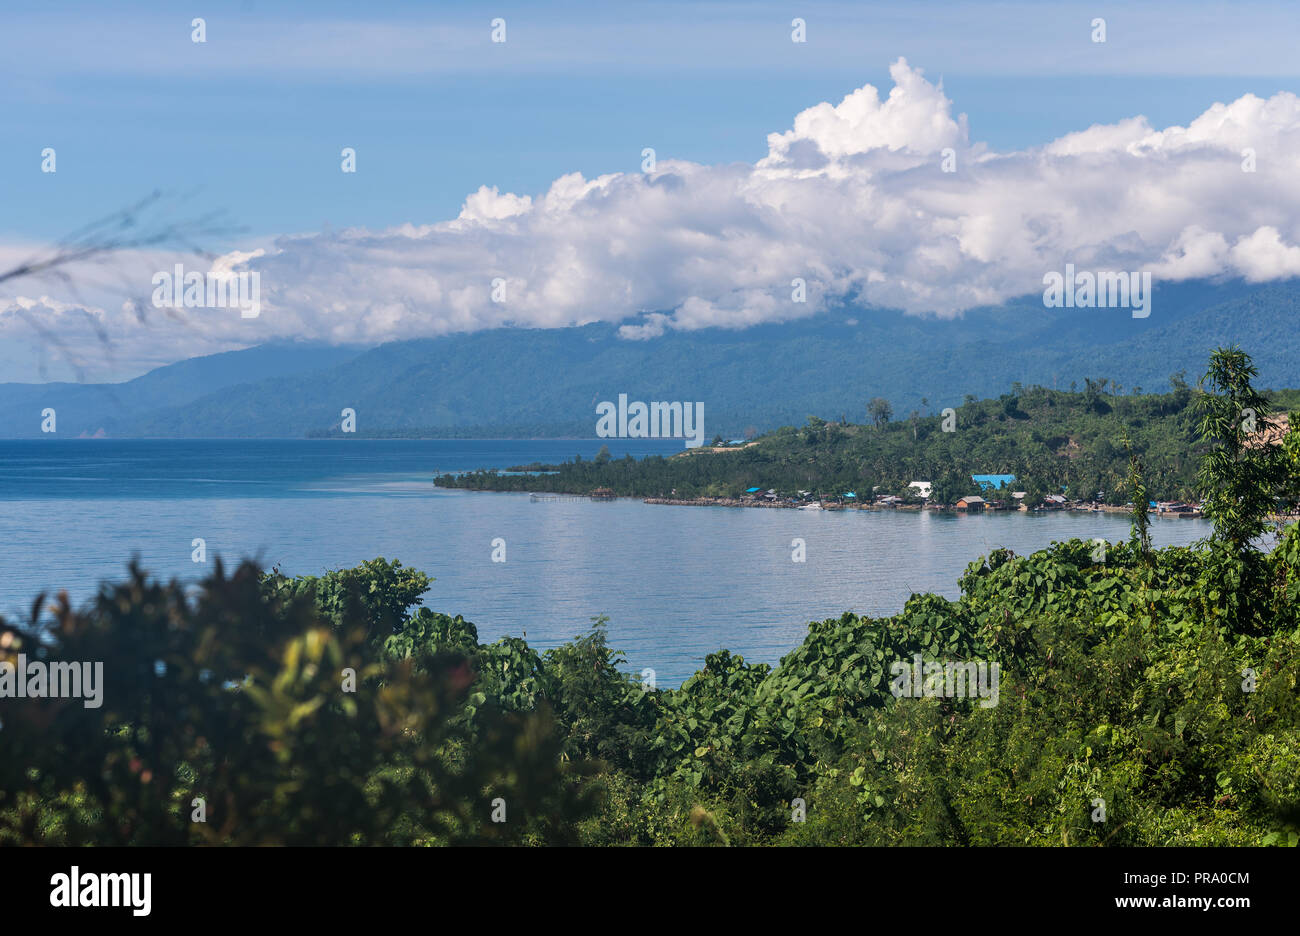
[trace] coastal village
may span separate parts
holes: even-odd
[[[963,496],[950,505],[933,500],[933,482],[921,480],[910,482],[905,495],[882,493],[875,487],[869,494],[850,491],[828,496],[804,490],[786,492],[754,486],[747,489],[741,497],[663,498],[645,498],[644,503],[781,508],[808,510],[948,510],[966,513],[997,511],[1073,511],[1127,513],[1133,511],[1131,502],[1121,506],[1105,503],[1105,491],[1096,492],[1094,496],[1072,499],[1063,494],[1046,494],[1036,503],[1027,503],[1027,492],[1014,490],[1017,479],[1014,474],[971,474],[971,481],[981,489],[981,494]],[[1202,516],[1200,504],[1171,501],[1148,501],[1148,511],[1156,515],[1174,518],[1197,518]],[[592,497],[612,496],[606,488],[592,492]]]
[[[1078,497],[1070,497],[1067,492],[1046,494],[1029,503],[1027,491],[1014,489],[1018,478],[1013,474],[971,474],[971,481],[982,493],[963,496],[950,503],[942,503],[934,497],[933,481],[913,480],[902,493],[881,492],[877,486],[870,492],[847,491],[829,495],[800,490],[791,492],[751,485],[740,497],[707,497],[689,498],[667,497],[645,498],[644,503],[783,508],[810,510],[929,510],[971,513],[998,511],[1038,512],[1059,510],[1102,513],[1130,513],[1134,507],[1131,502],[1120,505],[1107,502],[1105,490]],[[1265,420],[1259,431],[1246,444],[1251,447],[1279,444],[1289,429],[1287,414],[1275,414]],[[1203,516],[1201,505],[1193,502],[1171,501],[1148,501],[1148,512],[1159,517],[1195,519]],[[726,451],[758,444],[750,439],[736,439],[729,443],[715,442],[716,451]],[[592,492],[592,497],[614,497],[612,490],[604,488]]]

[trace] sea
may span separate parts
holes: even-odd
[[[1058,512],[955,515],[923,511],[810,511],[642,504],[640,500],[533,499],[528,494],[468,492],[434,487],[436,474],[594,457],[604,444],[615,458],[681,452],[681,440],[161,440],[45,439],[0,441],[0,615],[26,618],[37,595],[66,591],[75,604],[92,599],[101,583],[122,578],[132,556],[157,578],[193,584],[211,572],[216,555],[229,565],[246,557],[294,576],[350,567],[374,557],[394,558],[435,578],[424,605],[475,622],[482,642],[519,635],[540,651],[570,640],[604,615],[611,644],[624,653],[629,672],[652,670],[659,686],[675,686],[700,668],[707,653],[725,648],[751,661],[775,664],[805,638],[808,623],[852,612],[880,617],[898,612],[912,593],[934,592],[954,599],[966,565],[1002,546],[1022,555],[1067,538],[1126,540],[1129,522],[1123,514]],[[1188,544],[1210,533],[1206,520],[1152,518],[1155,545]],[[206,563],[193,562],[195,538],[206,543]]]

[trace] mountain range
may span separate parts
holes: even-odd
[[[1127,309],[1048,309],[1037,295],[971,311],[954,320],[908,316],[897,311],[846,307],[788,323],[731,330],[669,331],[654,339],[626,340],[611,323],[556,329],[505,328],[437,338],[397,341],[367,348],[298,343],[269,345],[181,361],[118,384],[0,384],[0,438],[41,437],[41,411],[56,409],[58,436],[163,437],[297,437],[339,434],[342,410],[355,410],[357,436],[490,437],[595,436],[596,404],[627,393],[629,401],[703,401],[707,438],[806,422],[807,416],[862,421],[869,398],[885,397],[899,419],[912,410],[959,405],[966,396],[997,396],[1016,384],[1066,388],[1087,378],[1113,380],[1125,389],[1161,390],[1181,370],[1194,382],[1214,346],[1235,343],[1250,353],[1259,369],[1258,387],[1300,387],[1300,280],[1275,283],[1191,282],[1158,287],[1149,318],[1134,319]]]

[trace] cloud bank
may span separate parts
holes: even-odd
[[[790,129],[768,135],[768,154],[755,164],[699,165],[660,153],[649,172],[564,176],[533,197],[480,187],[452,221],[375,231],[358,229],[279,237],[255,258],[244,252],[218,261],[220,268],[261,272],[263,315],[250,323],[220,310],[175,310],[192,325],[187,337],[229,347],[297,336],[340,343],[379,341],[515,325],[558,327],[599,321],[622,322],[625,339],[649,339],[669,329],[734,328],[804,317],[845,302],[951,317],[970,307],[1041,291],[1044,274],[1072,263],[1080,270],[1150,270],[1157,282],[1233,275],[1257,282],[1300,275],[1300,103],[1291,92],[1214,104],[1187,126],[1154,130],[1142,116],[1079,130],[1039,147],[1000,154],[971,141],[968,125],[938,85],[900,58],[890,69],[894,87],[885,94],[870,85],[797,114]],[[24,308],[0,299],[0,337],[55,304],[53,300]],[[109,335],[145,329],[129,310],[94,314]],[[794,280],[803,280],[806,302],[796,302]]]

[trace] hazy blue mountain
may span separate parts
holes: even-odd
[[[184,406],[226,388],[274,376],[291,376],[321,369],[353,358],[361,349],[309,343],[286,343],[199,357],[159,368],[132,380],[113,384],[46,383],[42,384],[0,383],[0,437],[40,436],[41,410],[54,407],[58,417],[58,434],[62,437],[93,433],[100,430],[111,436],[132,435],[143,415],[164,407]]]
[[[1300,386],[1300,282],[1265,285],[1190,283],[1158,288],[1149,319],[1133,319],[1127,309],[1046,309],[1038,295],[970,312],[957,321],[922,319],[887,310],[842,309],[798,322],[733,331],[672,332],[647,341],[623,341],[611,324],[548,330],[510,328],[442,338],[394,342],[361,352],[313,348],[257,349],[182,362],[113,388],[115,407],[94,396],[104,389],[63,385],[0,385],[0,435],[33,435],[41,405],[59,405],[60,435],[103,427],[111,436],[294,437],[336,431],[344,407],[356,409],[359,435],[594,435],[596,403],[626,393],[630,400],[704,401],[706,434],[733,437],[750,425],[760,429],[805,421],[809,414],[862,421],[869,397],[886,397],[900,419],[926,399],[930,410],[960,403],[964,395],[997,396],[1016,382],[1066,388],[1091,376],[1150,391],[1167,386],[1169,375],[1183,369],[1194,381],[1215,344],[1238,343],[1251,353],[1260,369],[1260,386]],[[45,402],[56,389],[72,394],[64,404]],[[22,420],[13,418],[16,400],[22,403]]]

